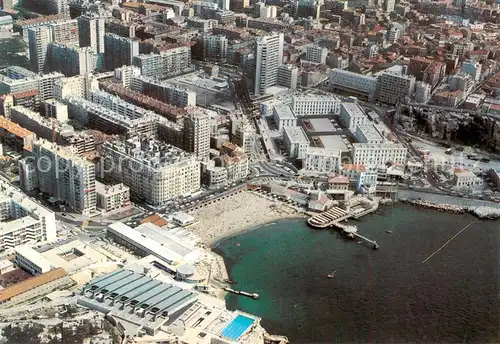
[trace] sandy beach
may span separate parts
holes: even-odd
[[[197,219],[199,222],[189,227],[191,231],[200,237],[207,247],[211,246],[221,239],[267,223],[283,219],[292,218],[298,218],[303,216],[294,210],[280,202],[272,201],[251,192],[243,192],[234,195],[222,200],[215,202],[200,209],[188,212]]]

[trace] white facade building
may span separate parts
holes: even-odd
[[[307,116],[318,115],[335,114],[339,114],[340,110],[340,106],[341,102],[335,96],[331,95],[318,95],[311,94],[307,95],[296,95],[292,97],[292,102],[291,106],[296,116]]]
[[[394,105],[403,100],[407,97],[411,97],[414,93],[416,80],[414,76],[405,75],[402,66],[394,66],[378,73],[376,96],[377,100],[383,103]]]
[[[280,86],[286,87],[290,89],[296,89],[297,87],[299,71],[297,66],[289,64],[285,64],[287,65],[282,65],[278,67],[278,77],[277,84]]]
[[[49,44],[53,42],[52,29],[48,26],[39,26],[32,28],[28,29],[28,37],[29,51],[30,67],[33,72],[40,73],[48,71],[47,55]]]
[[[102,162],[101,171],[105,179],[117,183],[122,183],[128,186],[132,197],[155,206],[162,206],[170,199],[197,191],[200,187],[200,165],[195,156],[189,154],[178,148],[149,139],[135,137],[125,141],[105,142],[102,149]]]
[[[17,266],[18,266],[29,272],[32,275],[39,275],[48,272],[52,269],[52,264],[42,255],[29,246],[20,246],[15,248],[15,256],[14,260]]]
[[[362,143],[379,144],[383,143],[385,140],[384,138],[378,131],[372,123],[363,124],[357,125],[354,135],[358,143]]]
[[[96,181],[97,206],[107,212],[129,206],[130,204],[130,189],[125,185],[121,183],[113,185],[107,185]]]
[[[266,94],[267,88],[277,84],[278,80],[278,67],[282,65],[283,57],[283,53],[284,37],[283,33],[279,33],[266,36],[257,37],[256,42],[255,58],[256,62],[254,84],[254,93],[257,95]]]
[[[273,119],[277,126],[279,131],[282,132],[284,128],[291,127],[297,127],[297,120],[294,113],[288,105],[276,105],[273,110]]]
[[[228,48],[229,42],[228,38],[223,35],[204,35],[202,39],[203,47],[203,55],[204,59],[211,61],[216,61],[221,62],[226,61],[227,57]]]
[[[316,44],[311,44],[313,45],[308,46],[306,52],[306,61],[321,64],[325,64],[328,54],[328,49],[320,46]]]
[[[378,144],[362,143],[353,143],[353,164],[358,165],[365,165],[368,169],[372,169],[385,166],[388,163],[406,165],[407,153],[407,149],[403,144],[389,142],[387,143]]]
[[[37,185],[37,189],[44,193],[51,195],[62,201],[76,212],[88,215],[96,212],[95,168],[94,164],[78,155],[74,153],[69,149],[44,140],[38,140],[33,143],[32,151],[32,155],[23,160],[23,163],[28,166],[36,164],[36,168],[27,168],[26,172],[36,174]],[[34,187],[30,182],[30,185],[20,185],[25,189]],[[30,178],[27,176],[23,176],[22,181]]]
[[[57,240],[56,229],[55,214],[30,198],[18,189],[3,181],[0,181],[0,247],[2,250],[16,247],[16,246],[38,242],[51,242]]]
[[[454,178],[455,187],[459,189],[468,189],[476,187],[481,186],[483,183],[482,179],[476,176],[473,172],[467,171],[462,171],[464,172],[459,172],[455,173]]]
[[[432,92],[431,86],[427,83],[421,81],[417,81],[415,85],[415,102],[423,104],[427,103],[431,96],[431,90]]]
[[[345,93],[371,101],[374,99],[377,86],[377,78],[372,76],[368,76],[339,69],[334,69],[330,72],[329,79],[329,89],[335,92]]]
[[[288,157],[292,158],[303,159],[305,158],[307,150],[309,146],[309,141],[304,131],[301,127],[285,127],[284,129],[283,142],[284,146],[287,151]]]
[[[345,102],[341,104],[339,118],[342,123],[352,132],[350,133],[356,133],[356,128],[358,125],[362,125],[368,122],[368,118],[364,112],[361,108],[357,103],[349,103]]]
[[[304,169],[308,171],[320,173],[328,173],[333,172],[337,173],[340,171],[341,161],[341,150],[335,149],[329,149],[314,147],[308,147],[305,156],[303,163]]]
[[[104,46],[105,24],[105,18],[94,15],[83,15],[77,18],[78,22],[78,30],[80,46],[83,47],[92,47],[96,53],[104,53]]]

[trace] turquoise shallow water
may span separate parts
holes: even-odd
[[[429,211],[405,205],[385,208],[382,215],[374,215],[350,223],[357,225],[360,233],[378,241],[381,248],[375,252],[369,246],[346,240],[334,231],[328,230],[319,231],[307,227],[304,220],[285,221],[267,225],[228,239],[220,243],[215,250],[224,257],[232,278],[238,281],[236,289],[260,293],[259,301],[233,295],[227,297],[228,308],[241,309],[262,317],[262,324],[269,332],[288,336],[292,343],[358,343],[362,342],[397,343],[409,342],[442,343],[499,343],[500,302],[499,273],[500,221],[477,221],[423,265],[424,260],[462,228],[475,219],[468,215],[455,215]],[[328,279],[326,275],[336,269],[335,279]],[[393,234],[385,233],[390,228]]]

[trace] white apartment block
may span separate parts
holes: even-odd
[[[92,15],[83,15],[77,18],[78,24],[78,30],[80,46],[82,47],[86,47],[90,46],[97,53],[104,53],[105,18]]]
[[[29,246],[23,246],[15,247],[15,256],[14,261],[16,264],[18,266],[29,272],[30,274],[36,276],[48,272],[52,269],[52,263],[48,260],[41,254]]]
[[[196,157],[178,148],[150,139],[135,137],[125,141],[121,140],[104,143],[102,149],[102,162],[100,169],[105,179],[117,183],[123,183],[129,187],[131,196],[136,199],[154,206],[161,206],[171,199],[197,191],[200,187],[200,164]]]
[[[187,109],[187,113],[184,118],[183,129],[183,147],[187,152],[192,153],[200,160],[204,160],[208,159],[210,150],[210,139],[212,115],[210,110],[197,107],[191,107]]]
[[[203,49],[203,58],[210,61],[216,61],[223,62],[227,60],[228,47],[229,43],[228,38],[223,35],[206,35],[202,37]]]
[[[89,215],[95,213],[96,209],[95,168],[94,164],[78,155],[68,148],[62,147],[45,140],[38,140],[33,143],[31,155],[24,159],[22,162],[32,168],[26,169],[27,173],[36,174],[37,189],[42,192],[53,196],[62,201],[74,211],[81,214]],[[23,189],[31,188],[34,185],[26,185],[20,184]],[[29,178],[24,177],[21,181]]]
[[[282,132],[284,128],[291,127],[297,127],[297,120],[294,113],[291,109],[290,106],[282,104],[283,105],[276,105],[273,110],[273,119],[276,124],[279,131]]]
[[[141,69],[141,74],[147,77],[151,77],[163,79],[188,72],[193,71],[193,66],[191,60],[191,51],[190,46],[182,46],[162,51],[158,54],[153,53],[147,54],[141,54],[134,57],[133,64]]]
[[[406,165],[407,153],[407,149],[403,144],[388,142],[380,144],[358,143],[353,143],[353,164],[358,165],[364,165],[369,169],[374,169],[379,167],[383,167],[388,163]]]
[[[54,97],[61,99],[66,99],[72,97],[80,99],[88,99],[92,91],[99,89],[99,85],[97,79],[90,75],[86,76],[77,76],[65,78],[61,78],[56,81],[54,87]]]
[[[256,138],[256,133],[254,128],[248,123],[241,123],[236,129],[234,135],[232,139],[233,142],[242,148],[247,155],[251,154],[254,150]]]
[[[55,96],[55,83],[59,80],[64,78],[63,74],[57,72],[45,74],[37,74],[18,66],[11,66],[0,71],[0,95],[36,90],[39,92],[39,100],[42,101]]]
[[[309,141],[304,131],[301,127],[284,127],[283,142],[284,146],[287,151],[288,157],[291,158],[304,159],[306,155],[306,152],[309,146]]]
[[[81,48],[74,45],[68,45],[56,43],[52,43],[49,45],[48,58],[48,69],[51,71],[56,71],[60,72],[66,76],[71,77],[77,75],[86,75],[94,72],[97,68],[98,55],[89,47],[85,47]]]
[[[35,112],[30,109],[23,106],[13,106],[11,109],[11,121],[36,134],[38,138],[43,138],[49,140],[55,139],[55,141],[62,144],[64,139],[76,135],[73,127],[67,124],[57,122],[56,123],[49,119],[41,116],[38,112]]]
[[[337,149],[328,149],[316,147],[308,147],[303,162],[304,169],[307,171],[321,173],[331,173],[329,172],[339,173],[341,164],[341,150]]]
[[[60,21],[47,25],[51,28],[52,34],[52,42],[67,45],[72,45],[79,46],[78,20],[74,19],[70,19],[68,20]]]
[[[283,33],[269,35],[267,36],[257,37],[256,41],[255,58],[256,63],[254,83],[254,93],[257,95],[265,94],[268,87],[275,86],[278,80],[278,67],[282,65],[283,59],[283,53],[284,37]]]
[[[362,125],[368,122],[368,118],[364,112],[361,108],[357,103],[351,103],[345,102],[341,104],[340,109],[339,118],[342,123],[348,128],[351,133],[355,133],[357,125]]]
[[[334,69],[330,72],[329,79],[329,89],[334,92],[345,93],[370,101],[374,99],[377,86],[377,77],[369,76],[339,69]]]
[[[29,51],[30,67],[33,72],[37,73],[48,72],[47,57],[48,48],[49,44],[53,42],[53,38],[51,28],[47,26],[39,26],[32,28],[28,29],[28,39]]]
[[[312,94],[308,95],[294,95],[292,98],[292,102],[291,107],[294,112],[296,116],[311,116],[318,115],[335,114],[339,114],[340,110],[340,106],[341,102],[333,95],[317,95]]]
[[[107,212],[129,206],[130,204],[130,188],[125,185],[121,183],[113,185],[107,185],[96,181],[97,207],[102,209]]]
[[[295,89],[297,88],[299,72],[297,66],[289,64],[285,64],[278,67],[278,76],[277,85],[285,87],[291,89]]]
[[[18,189],[4,181],[0,181],[0,249],[4,250],[13,248],[20,245],[31,244],[37,242],[53,241],[57,240],[56,229],[55,214],[36,202]]]
[[[172,105],[183,108],[196,105],[196,92],[192,91],[187,88],[162,82],[152,78],[141,76],[133,77],[131,84],[131,88],[146,95]]]
[[[309,46],[308,45],[306,52],[306,60],[310,62],[321,64],[325,64],[328,54],[328,49],[323,47],[318,46],[317,44],[313,44]]]
[[[141,84],[137,85],[135,83],[141,80],[136,80],[136,77],[139,77],[141,74],[141,69],[136,66],[121,66],[123,67],[116,68],[114,72],[114,76],[115,80],[119,81],[121,86],[127,88],[131,88],[135,90],[136,88],[141,86]]]
[[[400,72],[384,71],[379,74],[377,80],[377,87],[376,96],[377,100],[383,103],[395,105],[406,97],[411,97],[414,93],[416,80],[414,76],[403,75],[401,70]]]

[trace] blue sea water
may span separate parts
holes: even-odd
[[[261,317],[263,326],[271,333],[286,335],[294,343],[500,343],[500,302],[499,298],[500,222],[478,220],[425,263],[422,262],[465,226],[476,219],[469,215],[458,215],[429,211],[407,205],[385,207],[382,215],[374,215],[348,223],[357,225],[360,233],[379,242],[380,249],[375,251],[369,246],[345,239],[333,230],[315,230],[307,227],[304,220],[284,221],[267,225],[225,240],[214,249],[225,258],[231,278],[238,282],[237,289],[259,293],[260,299],[255,300],[231,294],[227,296],[228,308],[243,310]],[[336,277],[330,280],[326,275],[336,270]]]

